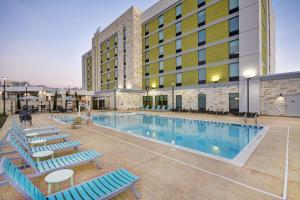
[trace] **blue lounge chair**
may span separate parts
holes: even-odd
[[[40,140],[53,141],[62,139],[62,140],[66,141],[66,138],[70,136],[67,134],[61,134],[49,135],[41,137],[42,136],[31,138],[26,137],[26,135],[21,131],[17,130],[13,129],[15,130],[10,130],[12,131],[16,134],[17,134],[21,137],[26,141],[30,143],[31,142],[36,140]]]
[[[23,174],[8,158],[2,158],[0,165],[0,175],[12,186],[26,199],[48,200],[65,199],[71,200],[76,199],[80,199],[103,200],[110,199],[115,196],[129,189],[130,189],[134,192],[137,199],[140,198],[140,195],[136,189],[135,184],[140,178],[131,173],[125,169],[121,169],[110,172],[104,175],[75,186],[69,188],[59,192],[46,196],[32,183],[30,179]]]
[[[51,159],[43,161],[37,162],[34,161],[28,152],[25,151],[17,142],[13,137],[9,136],[9,141],[12,146],[16,149],[19,154],[32,169],[34,169],[35,173],[31,175],[33,177],[42,175],[59,169],[62,169],[83,164],[90,162],[95,162],[98,168],[102,168],[100,164],[96,159],[102,156],[102,154],[95,151],[84,151],[73,154],[68,155]]]
[[[13,121],[13,127],[20,129],[25,133],[34,132],[43,132],[47,131],[54,132],[61,132],[61,130],[56,128],[55,126],[48,126],[42,127],[28,128],[24,128],[24,127],[20,122],[19,124],[15,118]]]
[[[161,106],[159,104],[155,110],[158,111],[159,111]]]
[[[149,109],[149,105],[145,105],[147,106],[141,110],[148,110]]]
[[[70,149],[74,148],[76,151],[81,144],[81,142],[79,141],[68,141],[59,143],[51,144],[43,146],[39,146],[31,148],[29,143],[17,134],[12,133],[14,134],[13,135],[19,143],[21,143],[24,148],[31,154],[41,151],[48,151],[50,150],[55,152],[58,151],[63,150]]]
[[[166,106],[164,104],[161,109],[161,111],[166,111]]]
[[[60,132],[61,132],[61,130],[55,129],[41,130],[29,131],[25,131],[20,127],[16,125],[13,125],[12,128],[12,130],[21,132],[25,134],[34,134],[32,133],[42,135],[57,134]]]

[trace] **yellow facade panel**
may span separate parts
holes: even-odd
[[[176,33],[175,25],[172,25],[170,26],[164,30],[164,36],[166,41],[171,39],[177,36],[175,35]],[[158,37],[157,35],[157,39],[158,41]]]
[[[185,68],[193,67],[198,66],[198,53],[196,50],[195,52],[189,53],[182,56],[182,67]]]
[[[154,49],[149,50],[149,60],[150,62],[158,59],[158,57],[159,53],[158,48],[154,48]]]
[[[158,63],[151,63],[149,66],[149,74],[150,76],[155,75],[157,75],[159,72],[158,67]]]
[[[196,70],[193,71],[185,72],[182,74],[182,86],[186,86],[199,84],[198,83],[198,71]]]
[[[208,7],[206,10],[206,22],[209,23],[224,17],[228,15],[229,11],[228,6],[228,0],[221,0],[221,1]]]
[[[165,75],[164,78],[164,86],[165,88],[172,87],[172,83],[176,84],[176,74],[171,74],[169,75]]]
[[[206,62],[209,63],[217,62],[219,61],[226,60],[228,59],[229,51],[228,42],[221,44],[210,47],[206,49]]]
[[[150,48],[153,47],[153,46],[158,44],[158,33],[156,33],[150,36],[149,37],[149,44]]]
[[[175,19],[175,8],[171,8],[171,9],[167,11],[164,15],[164,24],[167,25],[174,21]]]
[[[158,18],[157,18],[153,19],[153,20],[149,22],[149,32],[151,33],[155,31],[157,31],[158,27]]]
[[[176,69],[176,60],[175,58],[171,58],[171,59],[164,60],[164,72],[171,71]]]
[[[198,25],[198,21],[197,14],[194,14],[186,18],[182,21],[182,29],[183,33],[186,33],[195,29],[197,29]]]
[[[198,8],[197,1],[195,0],[184,0],[182,4],[182,12],[183,16],[184,16],[190,13],[196,9]]]
[[[164,55],[167,56],[171,55],[176,53],[175,48],[176,48],[175,41],[171,41],[173,42],[170,42],[164,45]]]
[[[194,33],[193,33],[187,36],[183,37],[182,42],[182,50],[185,51],[191,48],[197,48],[198,44],[198,33],[196,32]]]
[[[156,90],[159,86],[159,81],[158,77],[154,77],[149,79],[149,84],[150,88],[155,89],[156,87]]]
[[[229,74],[228,65],[221,65],[223,66],[211,67],[206,68],[206,81],[207,83],[211,83],[218,82],[218,83],[223,82],[228,82],[229,78]]]
[[[228,22],[227,20],[223,22],[222,22],[207,28],[206,31],[206,39],[207,43],[209,43],[224,39],[229,37],[229,29]]]

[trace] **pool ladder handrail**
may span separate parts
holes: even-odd
[[[254,117],[253,118],[255,125],[259,124],[258,123],[258,113],[255,113]],[[243,119],[244,123],[247,124],[247,121],[248,117],[247,113],[245,113]]]

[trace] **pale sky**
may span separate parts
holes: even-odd
[[[0,77],[7,76],[9,80],[28,81],[32,84],[42,84],[54,87],[61,87],[74,86],[81,87],[81,55],[91,48],[91,39],[97,27],[101,26],[103,28],[119,16],[131,6],[134,5],[143,10],[145,10],[158,0],[56,0],[0,0]],[[300,25],[298,21],[300,18],[299,10],[300,6],[300,1],[290,0],[273,0],[273,4],[276,12],[277,72],[300,71]]]

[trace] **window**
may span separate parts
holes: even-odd
[[[206,10],[201,10],[203,11],[198,12],[198,27],[205,25],[206,20],[205,11]]]
[[[168,96],[166,95],[158,95],[160,96],[155,96],[155,106],[156,106],[160,105],[162,108],[163,104],[166,108],[168,104]]]
[[[149,51],[146,51],[145,54],[145,62],[149,62]]]
[[[176,19],[179,19],[181,17],[182,13],[182,9],[181,4],[177,6],[176,7]]]
[[[107,42],[107,49],[109,49],[110,45],[109,39]]]
[[[145,25],[145,35],[148,35],[149,33],[149,23]]]
[[[229,64],[229,81],[238,81],[239,79],[239,63],[231,63],[233,64]]]
[[[182,57],[181,56],[177,56],[176,59],[176,70],[183,68],[182,67]]]
[[[181,86],[182,84],[182,73],[177,73],[176,76],[176,86]]]
[[[126,54],[124,54],[123,57],[124,65],[126,65]]]
[[[182,35],[181,34],[181,29],[182,25],[181,27],[181,22],[177,22],[179,23],[176,23],[176,36]]]
[[[117,80],[118,76],[118,71],[116,70],[115,69],[114,74],[115,80]]]
[[[107,81],[111,80],[110,79],[110,73],[107,73]]]
[[[118,36],[116,35],[114,36],[114,40],[115,46],[117,44],[118,40]]]
[[[229,93],[229,112],[232,113],[237,113],[238,115],[239,111],[239,93]]]
[[[115,58],[114,63],[115,68],[119,67],[118,66],[118,60],[116,59]]]
[[[200,50],[198,52],[198,65],[202,65],[206,63],[206,50],[204,49]]]
[[[149,38],[145,38],[145,47],[146,49],[149,48]]]
[[[198,83],[201,84],[205,84],[206,82],[206,69],[199,69],[198,72]]]
[[[231,41],[229,44],[229,49],[230,47],[229,52],[230,52],[229,57],[230,59],[234,58],[238,58],[239,56],[239,40],[233,40],[235,41]]]
[[[126,40],[127,33],[125,25],[123,28],[123,39]]]
[[[123,44],[123,51],[125,54],[126,50],[126,41],[124,41]]]
[[[164,24],[164,18],[162,14],[161,17],[160,15],[158,19],[159,21],[159,28],[162,28]]]
[[[163,58],[164,56],[164,46],[160,46],[159,49],[159,58]]]
[[[109,60],[110,54],[110,52],[108,50],[107,56],[107,60]]]
[[[199,8],[205,5],[205,0],[197,0],[198,4],[198,8]]]
[[[180,39],[176,40],[176,53],[182,52],[181,51],[182,45],[182,41],[183,40]]]
[[[206,31],[204,30],[202,30],[198,32],[198,45],[200,46],[206,44]]]
[[[164,61],[160,61],[159,64],[159,73],[163,73],[164,71]]]
[[[146,65],[145,68],[145,76],[149,76],[149,65]]]
[[[163,88],[164,86],[164,78],[165,77],[161,76],[159,78],[159,88]]]
[[[144,107],[149,106],[149,108],[152,108],[153,104],[153,96],[143,96],[143,103]]]
[[[149,88],[149,79],[147,79],[149,78],[145,79],[145,85],[146,89]]]
[[[164,33],[165,32],[161,31],[159,33],[159,43],[163,42],[164,40]]]
[[[235,12],[239,11],[239,0],[229,0],[229,14],[231,14]]]
[[[118,51],[117,46],[114,50],[114,55],[117,56]]]
[[[110,69],[110,63],[108,61],[107,66],[107,71],[111,70]]]
[[[232,36],[238,34],[239,34],[239,17],[236,17],[229,20],[229,35]]]

